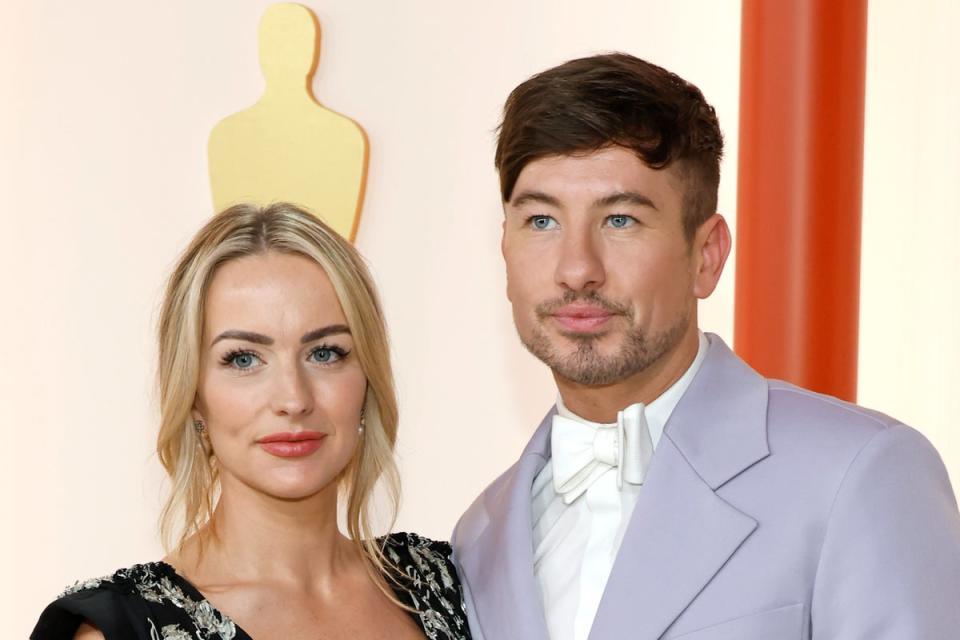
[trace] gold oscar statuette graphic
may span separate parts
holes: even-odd
[[[215,208],[219,211],[239,202],[262,204],[285,200],[307,208],[350,241],[355,237],[365,182],[368,150],[365,134],[357,123],[320,105],[312,94],[310,82],[318,61],[320,28],[313,13],[303,6],[291,2],[269,6],[262,19],[259,32],[260,61],[266,85],[263,95],[254,106],[222,119],[213,129],[208,145],[210,180]]]

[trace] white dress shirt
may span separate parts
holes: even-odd
[[[534,571],[540,590],[551,640],[586,640],[598,608],[608,578],[642,485],[623,483],[621,490],[617,488],[617,468],[611,468],[597,478],[583,494],[567,506],[554,487],[552,461],[548,461],[534,481],[532,492],[532,507],[534,558]],[[706,354],[707,340],[701,331],[697,355],[689,368],[670,388],[645,407],[645,415],[654,449],[660,440],[667,421],[699,369]],[[557,407],[559,415],[596,427],[601,426],[585,420],[567,410],[558,396]]]

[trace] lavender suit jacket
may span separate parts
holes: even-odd
[[[715,335],[708,335],[710,345],[703,365],[666,425],[611,573],[590,634],[590,640],[955,640],[960,639],[960,517],[947,474],[935,450],[918,432],[882,414],[757,375]],[[486,640],[546,640],[548,636],[538,587],[533,573],[531,484],[549,457],[550,412],[516,463],[492,483],[463,515],[453,534],[454,557],[461,577],[474,637]]]

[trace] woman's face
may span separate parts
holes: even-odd
[[[237,482],[261,493],[288,500],[307,498],[329,487],[335,489],[334,480],[349,462],[360,440],[358,434],[367,381],[353,350],[353,340],[338,298],[324,270],[310,258],[272,252],[226,262],[214,275],[205,302],[200,376],[193,418],[204,422],[219,466],[224,492]]]

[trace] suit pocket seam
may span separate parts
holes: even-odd
[[[767,617],[774,618],[779,615],[784,615],[789,611],[804,607],[804,603],[795,603],[742,616],[695,629],[676,636],[667,636],[667,640],[684,640],[691,637],[695,640],[698,634],[705,633],[713,631],[722,632],[728,627],[732,629],[736,625],[741,625],[753,620],[758,621],[763,618]],[[802,627],[797,628],[798,634]]]

